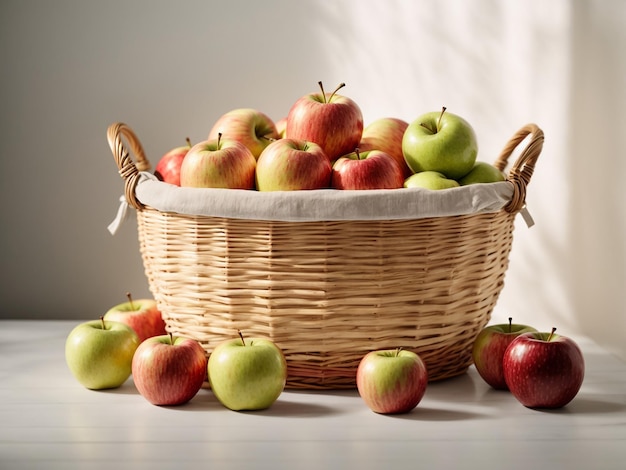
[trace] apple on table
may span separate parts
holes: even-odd
[[[362,136],[363,128],[363,117],[359,106],[351,99],[336,92],[346,85],[342,83],[331,93],[326,93],[320,80],[320,92],[304,95],[293,104],[288,113],[287,118],[285,136],[286,138],[313,142],[321,146],[332,162],[342,156],[351,152],[358,146]]]
[[[408,178],[413,172],[407,164],[402,151],[402,142],[408,123],[401,119],[393,117],[383,117],[373,121],[364,128],[362,133],[362,137],[358,147],[361,151],[374,150],[378,150],[386,153],[396,160],[402,169],[404,178]]]
[[[262,152],[257,161],[256,168],[256,187],[258,191],[282,191],[323,189],[329,187],[332,167],[329,159],[322,147],[312,142],[289,138],[284,138],[273,142]]]
[[[488,384],[495,389],[504,390],[508,389],[504,378],[503,365],[503,360],[504,354],[507,348],[515,338],[522,334],[530,332],[536,332],[536,329],[528,325],[512,323],[512,318],[509,318],[508,324],[498,324],[490,325],[481,330],[474,341],[472,351],[472,356],[475,367],[482,379]]]
[[[423,114],[410,123],[404,134],[402,145],[403,154],[408,165],[414,173],[425,171],[433,171],[441,173],[450,179],[457,180],[468,174],[473,167],[477,158],[478,148],[476,135],[474,129],[465,119],[455,114],[447,112],[445,106],[440,113],[434,112]]]
[[[356,380],[358,393],[371,410],[380,414],[394,414],[407,413],[416,407],[424,396],[428,381],[428,374],[426,366],[417,353],[399,348],[394,350],[381,350],[368,352],[361,360],[357,369]]]
[[[239,338],[227,339],[218,344],[209,356],[207,371],[211,388],[214,394],[223,406],[235,411],[249,411],[266,409],[273,405],[285,388],[287,376],[287,366],[285,358],[279,347],[269,339],[263,338],[253,338],[245,339],[240,331]]]
[[[89,389],[98,390],[116,388],[122,385],[130,377],[133,356],[140,343],[138,336],[132,328],[123,323],[111,321],[105,321],[103,317],[99,319],[82,323],[73,328],[66,339],[65,346],[65,358],[70,371],[80,384]]]
[[[152,337],[141,343],[134,354],[132,362],[132,374],[135,385],[140,394],[154,405],[181,405],[188,402],[198,393],[204,382],[207,372],[207,359],[206,354],[200,343],[190,338],[176,337],[171,334]]]
[[[255,181],[256,160],[250,149],[240,142],[223,138],[222,134],[218,134],[216,139],[208,140],[195,144],[188,152],[183,161],[181,168],[181,186],[186,187],[209,188],[254,189]]]
[[[555,334],[556,327],[550,332],[530,332],[522,334],[513,340],[506,350],[503,359],[503,368],[505,381],[512,395],[527,408],[548,409],[562,408],[573,400],[578,393],[582,385],[585,371],[585,364],[583,354],[576,342],[565,336]]]
[[[163,155],[156,166],[154,174],[159,180],[178,186],[180,186],[180,170],[184,158],[192,146],[190,139],[186,138],[187,145],[181,146],[172,149]]]
[[[403,188],[404,177],[402,168],[396,160],[383,151],[375,150],[361,151],[358,147],[355,151],[343,156],[336,160],[332,167],[331,178],[331,187],[335,189],[348,190],[393,189]]]
[[[104,315],[104,321],[115,321],[127,324],[136,332],[141,342],[150,337],[162,335],[166,334],[166,325],[154,299],[133,299],[130,293],[126,293],[128,301],[121,303],[110,308]]]
[[[280,138],[276,125],[270,117],[264,113],[254,108],[239,108],[230,111],[219,117],[209,132],[207,140],[216,140],[220,133],[225,139],[237,141],[247,147],[256,159],[260,154],[271,142]]]

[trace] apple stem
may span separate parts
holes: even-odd
[[[327,103],[326,98],[325,92],[323,86],[322,81],[318,81],[318,84],[321,90],[323,101],[325,103]]]
[[[547,339],[548,342],[551,341],[552,338],[556,330],[556,327],[553,327],[548,338]]]
[[[440,128],[441,120],[447,108],[444,105],[443,107],[437,122],[437,132],[439,132]]]
[[[355,153],[357,157],[357,160],[361,160],[360,150],[359,148],[355,148]]]
[[[512,317],[510,317],[508,318],[509,324],[509,331],[507,332],[511,333],[512,329]]]
[[[401,352],[403,348],[402,347],[398,347],[397,349],[396,347],[395,353],[395,357],[398,357],[400,352]]]
[[[135,310],[134,303],[133,305],[132,297],[130,292],[126,292],[126,295],[128,299],[130,304],[131,310]]]
[[[192,147],[192,143],[189,137],[185,137],[187,138],[185,139],[188,146],[190,148]]]
[[[334,96],[337,92],[338,91],[345,86],[345,82],[344,84],[343,82],[339,84],[334,91],[333,91],[328,99],[329,103],[331,101]]]
[[[101,321],[103,331],[104,330],[106,330],[106,324],[105,326],[104,316],[101,316],[99,317]]]
[[[170,345],[173,345],[173,336],[172,332],[169,332],[169,335]]]
[[[241,331],[242,330],[237,330],[238,334],[242,341],[242,343],[245,347],[245,342],[244,337]]]
[[[217,148],[219,151],[221,144],[222,133],[221,132],[219,133],[218,134],[217,144]]]

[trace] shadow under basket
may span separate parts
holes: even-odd
[[[109,126],[108,140],[125,185],[126,202],[137,210],[139,245],[150,288],[171,334],[198,340],[209,355],[218,342],[235,337],[240,329],[247,338],[264,337],[273,340],[284,353],[288,367],[287,388],[324,389],[355,388],[358,363],[368,351],[400,348],[417,352],[425,362],[431,382],[463,374],[472,362],[471,352],[474,339],[489,320],[504,283],[512,242],[515,217],[524,208],[526,191],[543,143],[543,132],[534,124],[526,125],[515,134],[493,164],[503,171],[516,146],[529,139],[506,176],[513,195],[499,211],[413,219],[284,221],[188,214],[155,209],[137,198],[135,189],[150,165],[134,132],[122,122]],[[133,160],[126,148],[132,148]]]

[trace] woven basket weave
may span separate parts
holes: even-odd
[[[126,124],[116,123],[108,128],[109,143],[125,185],[125,200],[137,210],[139,244],[149,285],[170,332],[198,340],[209,354],[218,343],[242,330],[248,337],[263,336],[274,340],[288,359],[288,388],[317,389],[354,388],[357,364],[367,351],[400,347],[417,352],[426,364],[431,382],[464,373],[472,361],[470,352],[476,335],[486,325],[503,286],[510,251],[515,216],[525,205],[526,190],[543,144],[543,133],[534,123],[523,127],[511,138],[494,164],[504,171],[510,156],[522,141],[529,141],[506,176],[515,188],[510,202],[498,212],[404,220],[290,222],[187,215],[156,210],[141,203],[135,194],[140,172],[150,167],[141,145],[133,131]]]

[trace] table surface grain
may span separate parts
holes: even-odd
[[[393,416],[376,415],[367,408],[356,391],[285,391],[270,409],[256,412],[234,412],[223,408],[208,389],[202,389],[190,403],[179,407],[158,407],[150,404],[137,392],[131,378],[118,390],[90,391],[77,384],[64,361],[64,341],[76,321],[1,320],[0,325],[0,469],[172,469],[176,468],[237,469],[387,469],[395,468],[454,469],[467,468],[498,469],[626,469],[626,363],[614,357],[586,338],[576,338],[586,359],[586,377],[579,394],[568,406],[559,410],[541,411],[524,408],[507,392],[492,390],[482,381],[473,367],[459,377],[430,384],[421,403],[409,414]]]

